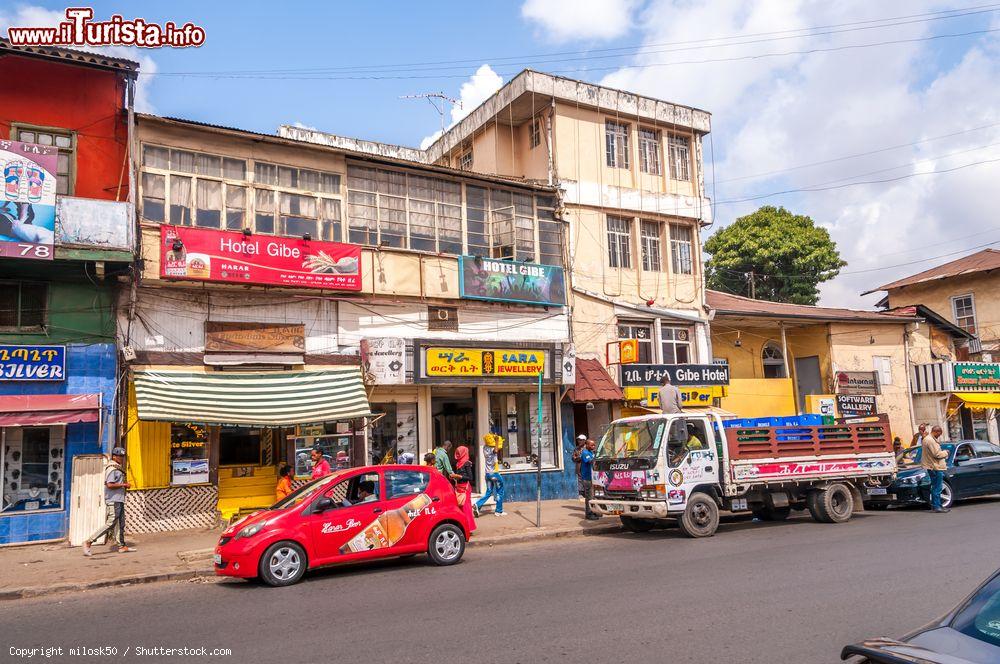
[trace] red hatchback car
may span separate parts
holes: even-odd
[[[215,550],[214,564],[217,575],[251,578],[256,577],[273,586],[289,585],[300,580],[308,569],[343,563],[426,553],[438,566],[459,563],[470,535],[470,527],[450,483],[432,468],[409,465],[385,465],[347,469],[308,483],[271,507],[254,513],[235,523],[224,532]]]

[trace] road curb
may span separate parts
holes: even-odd
[[[39,597],[52,594],[90,590],[121,586],[173,581],[181,581],[204,577],[215,577],[214,570],[210,565],[203,569],[180,570],[85,582],[57,584],[41,587],[25,587],[0,591],[0,602]],[[523,543],[554,538],[560,538],[576,536],[587,536],[621,532],[621,526],[617,524],[602,526],[561,528],[479,538],[473,537],[467,546],[479,548]],[[193,562],[204,553],[212,553],[211,549],[177,552],[186,562]]]

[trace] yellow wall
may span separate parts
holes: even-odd
[[[134,391],[130,386],[126,425],[128,432],[126,438],[128,480],[132,485],[131,489],[142,489],[166,487],[170,485],[170,459],[171,455],[170,440],[170,424],[165,422],[138,421],[137,408]]]
[[[981,273],[970,275],[938,280],[895,289],[888,293],[890,308],[918,304],[922,304],[953,323],[957,323],[954,317],[951,297],[972,293],[974,300],[979,335],[985,345],[993,345],[1000,340],[1000,277],[992,273]]]
[[[725,316],[717,316],[712,325],[712,335],[713,357],[725,359],[729,362],[731,377],[745,379],[764,379],[762,354],[764,346],[770,342],[782,347],[781,332],[777,322],[770,326],[751,326],[727,320]],[[822,377],[825,384],[830,384],[830,355],[827,325],[821,324],[786,329],[786,338],[790,376],[794,377],[794,360],[798,357],[818,356]],[[737,337],[742,345],[736,347]]]
[[[732,378],[727,389],[727,395],[721,399],[721,407],[741,417],[755,417],[795,415],[797,411],[796,407],[791,379],[772,379]]]

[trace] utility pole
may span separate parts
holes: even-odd
[[[462,104],[460,100],[448,96],[441,92],[431,92],[429,93],[422,93],[410,95],[403,95],[398,98],[403,99],[426,99],[439,114],[441,132],[443,133],[445,129],[445,102],[448,102],[457,107],[462,109]],[[440,100],[438,103],[434,100]]]
[[[756,299],[755,276],[754,271],[750,271],[748,274],[750,294],[751,299]]]

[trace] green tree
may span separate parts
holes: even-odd
[[[710,258],[706,263],[707,284],[709,288],[739,295],[748,295],[762,300],[813,305],[818,301],[818,284],[834,278],[847,263],[843,261],[827,230],[816,226],[811,217],[794,214],[782,207],[765,206],[750,214],[739,218],[731,224],[715,232],[703,245]]]

